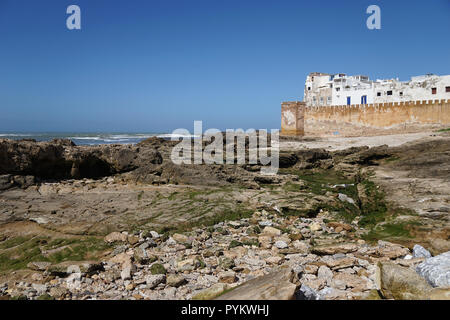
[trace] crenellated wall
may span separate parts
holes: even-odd
[[[348,135],[383,134],[397,132],[414,132],[426,129],[445,127],[450,125],[450,100],[429,100],[427,101],[421,101],[401,102],[359,105],[329,106],[305,106],[304,119],[304,129],[306,135],[327,135],[331,134]]]

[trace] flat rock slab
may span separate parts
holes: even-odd
[[[290,300],[294,298],[294,294],[297,286],[291,282],[293,275],[292,270],[288,267],[283,267],[275,272],[250,280],[240,286],[218,297],[217,300]]]

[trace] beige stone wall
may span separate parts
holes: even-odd
[[[304,117],[305,103],[301,102],[283,102],[281,106],[281,136],[304,136]]]
[[[345,135],[353,135],[376,134],[400,132],[413,132],[423,130],[426,128],[438,128],[450,126],[450,100],[430,100],[428,101],[419,101],[392,103],[385,103],[364,105],[305,107],[304,120],[304,129],[306,135],[330,135],[334,134]]]

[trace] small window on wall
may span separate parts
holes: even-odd
[[[308,87],[307,90],[310,91],[311,89],[311,87]]]
[[[324,101],[323,97],[320,97],[320,102],[322,105]]]
[[[432,92],[433,96],[435,94],[437,94],[437,88],[432,88]]]
[[[447,86],[446,88],[446,92],[450,92],[450,86]]]
[[[340,88],[338,87],[337,86],[336,91],[340,91]]]
[[[402,96],[403,96],[403,92],[400,92],[399,95]]]
[[[378,97],[381,96],[381,92],[377,92],[377,95]]]
[[[393,92],[391,91],[387,91],[387,95],[389,96],[393,94]]]

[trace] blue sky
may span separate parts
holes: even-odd
[[[280,102],[287,100],[302,100],[305,76],[312,71],[368,75],[372,78],[389,78],[398,77],[402,80],[425,73],[450,74],[450,0],[413,1],[393,0],[288,1],[284,0],[113,0],[0,0],[0,132],[75,131],[92,132],[107,131],[148,132],[169,132],[177,128],[193,129],[193,120],[204,120],[204,128],[280,128]],[[66,27],[66,8],[72,4],[80,5],[82,17],[82,30],[69,31]],[[368,30],[366,26],[366,7],[374,3],[381,7],[382,30]]]

